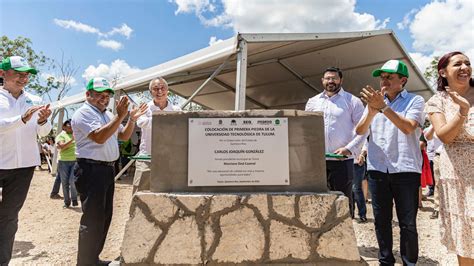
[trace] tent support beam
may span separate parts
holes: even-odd
[[[232,87],[217,79],[213,79],[212,82],[221,87],[230,91],[235,92],[237,91]],[[264,109],[268,109],[268,106],[266,106],[263,104],[253,99],[248,96],[245,96],[245,99],[250,102]],[[208,94],[223,93],[221,92],[215,92],[214,93],[210,93]],[[207,93],[206,95],[208,95]]]
[[[231,56],[228,56],[225,61],[210,75],[196,90],[181,106],[181,109],[184,109],[194,98],[210,81],[216,77],[225,66],[228,62]]]
[[[248,57],[247,41],[239,36],[239,50],[237,56],[236,82],[236,86],[235,111],[245,110],[246,89],[247,67],[247,55]]]
[[[58,114],[58,118],[56,136],[60,133],[62,129],[62,125],[64,120],[64,114],[65,110],[64,108],[60,108]],[[52,167],[51,172],[52,175],[57,174],[58,153],[59,153],[58,149],[56,148],[54,151],[53,158],[51,163]]]
[[[302,76],[293,69],[286,63],[280,60],[278,62],[279,66],[280,65],[288,71],[307,86],[313,90],[319,93],[322,91],[310,83]]]

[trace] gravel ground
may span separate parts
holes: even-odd
[[[81,213],[80,208],[63,209],[63,200],[55,200],[48,198],[54,178],[45,171],[36,171],[30,189],[27,200],[20,214],[19,228],[16,237],[11,265],[73,265],[76,261],[78,230]],[[419,265],[457,265],[456,255],[448,253],[439,241],[439,233],[438,220],[429,219],[433,205],[432,199],[428,198],[418,215],[418,227],[420,246],[420,252]],[[120,256],[120,247],[123,236],[126,220],[127,222],[132,189],[130,179],[126,178],[116,184],[114,200],[114,214],[112,222],[101,258],[105,260],[113,260]],[[371,205],[368,203],[368,223],[360,224],[354,219],[354,228],[358,243],[359,252],[368,265],[378,265],[377,258],[377,244],[374,229]],[[394,250],[398,265],[402,265],[398,251],[399,241],[398,223],[394,217]]]

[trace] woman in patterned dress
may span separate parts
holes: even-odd
[[[440,154],[440,223],[441,243],[446,246],[448,250],[457,253],[459,265],[474,265],[474,127],[474,82],[472,78],[472,68],[468,57],[460,52],[452,52],[441,57],[438,63],[438,91],[427,103],[425,109],[434,127],[436,134],[443,143],[445,148]]]

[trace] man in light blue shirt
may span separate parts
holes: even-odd
[[[356,128],[357,134],[363,134],[370,130],[370,136],[368,144],[368,157],[369,187],[372,197],[376,234],[379,246],[379,261],[381,265],[393,265],[395,261],[392,250],[393,241],[392,226],[393,201],[395,201],[396,210],[400,229],[400,251],[402,259],[404,265],[415,265],[418,258],[418,238],[416,224],[416,218],[418,207],[418,191],[420,183],[422,164],[422,157],[418,142],[421,134],[420,126],[424,123],[423,113],[424,105],[424,100],[421,96],[409,93],[403,88],[406,84],[409,76],[407,66],[401,60],[390,60],[371,74],[375,77],[380,77],[380,84],[381,90],[377,91],[368,85],[361,92],[362,100],[368,104],[363,116]]]
[[[81,218],[79,232],[78,265],[104,265],[109,263],[100,260],[99,255],[103,248],[112,217],[115,171],[114,167],[115,161],[119,158],[118,139],[125,140],[129,139],[134,129],[136,120],[146,112],[146,105],[135,107],[128,113],[129,102],[127,97],[122,97],[115,107],[118,114],[114,115],[106,110],[111,97],[114,93],[107,80],[103,78],[98,77],[90,80],[86,89],[86,102],[74,113],[71,123],[76,144],[76,163],[73,170],[76,179],[75,185],[80,197],[83,214]],[[129,113],[129,119],[124,128],[121,123]]]

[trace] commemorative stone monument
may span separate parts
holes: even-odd
[[[138,191],[133,198],[121,250],[124,264],[273,264],[359,264],[360,259],[348,207],[348,199],[341,193],[329,192],[327,188],[324,152],[324,135],[323,116],[319,113],[290,110],[256,110],[250,111],[157,112],[153,114],[152,169],[150,191]]]

